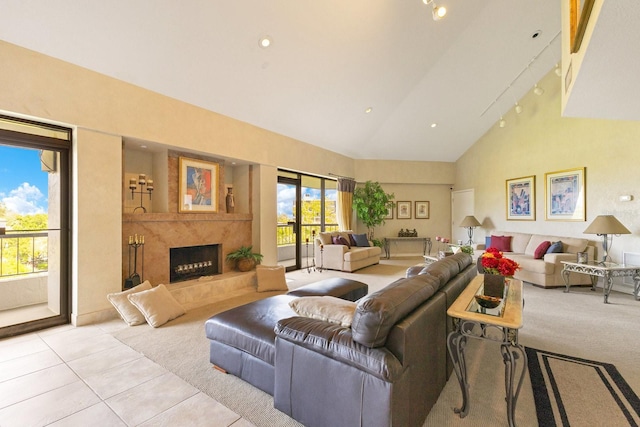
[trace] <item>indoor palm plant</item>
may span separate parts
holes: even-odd
[[[235,263],[235,265],[238,270],[243,272],[252,270],[255,266],[261,262],[263,258],[263,254],[252,252],[252,246],[242,246],[234,251],[227,254],[226,259],[228,262]]]

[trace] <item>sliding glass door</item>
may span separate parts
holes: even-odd
[[[322,231],[332,231],[338,229],[336,213],[337,182],[333,180],[294,172],[279,171],[278,184],[278,198],[277,202],[278,210],[277,238],[278,248],[278,263],[286,266],[288,271],[312,266],[314,253],[313,240],[315,235]]]
[[[69,221],[70,145],[71,131],[66,129],[0,117],[0,338],[69,322]]]

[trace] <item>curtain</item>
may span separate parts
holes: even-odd
[[[351,230],[353,195],[356,184],[355,180],[348,178],[338,178],[337,195],[337,200],[336,213],[339,230]]]

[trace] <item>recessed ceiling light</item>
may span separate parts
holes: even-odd
[[[368,114],[372,112],[372,107],[369,107],[365,109],[365,113],[367,113]]]
[[[535,38],[539,37],[542,32],[541,30],[537,30],[532,34],[531,38],[535,39]]]
[[[265,48],[265,49],[271,46],[272,42],[272,40],[270,36],[264,36],[259,39],[259,45],[261,48]]]
[[[429,126],[432,128],[433,128],[437,127],[437,123],[433,123]]]

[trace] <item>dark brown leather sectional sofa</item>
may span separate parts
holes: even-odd
[[[249,330],[263,330],[257,333],[263,339],[234,340],[247,348],[234,350],[222,357],[226,362],[238,357],[244,362],[230,371],[273,395],[275,407],[307,426],[373,426],[421,426],[452,371],[446,347],[446,338],[453,324],[446,314],[447,309],[478,272],[469,254],[459,253],[424,267],[412,267],[407,272],[407,277],[397,280],[381,290],[359,299],[351,327],[345,327],[320,320],[289,315],[276,306],[262,307],[258,304],[252,308],[268,312],[251,314]],[[273,360],[247,364],[243,352],[257,352],[273,345],[264,327],[275,320]],[[211,359],[214,364],[218,352],[229,344],[221,345],[214,331],[226,330],[225,334],[233,334],[233,327],[209,324],[215,316],[206,325],[207,335],[211,341]],[[248,374],[256,368],[275,381],[265,386]],[[279,303],[288,306],[288,300],[294,296],[277,296]],[[263,369],[266,363],[272,369]]]

